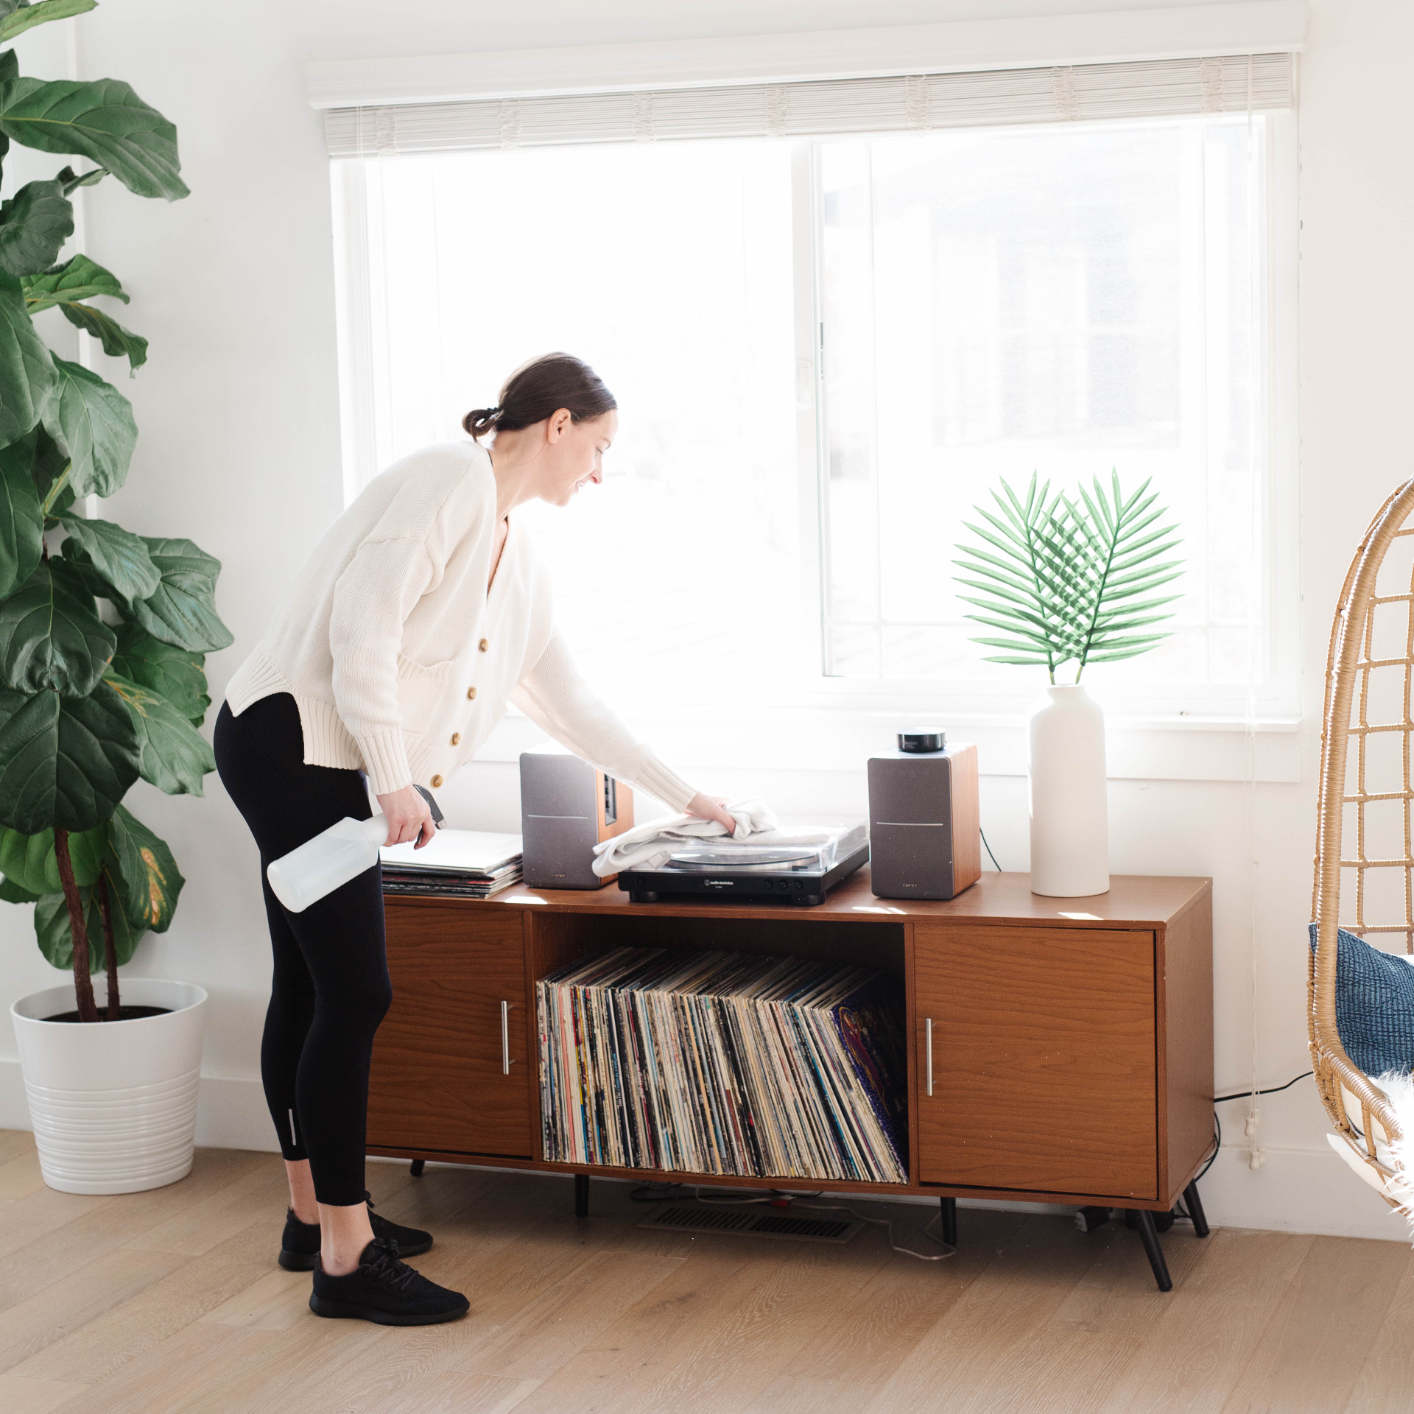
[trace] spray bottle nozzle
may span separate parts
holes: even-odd
[[[435,826],[440,827],[444,821],[444,815],[431,791],[422,785],[414,784],[414,788],[424,799],[428,805]]]

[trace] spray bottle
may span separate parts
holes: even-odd
[[[374,865],[379,860],[379,847],[388,835],[387,817],[380,812],[365,820],[343,819],[270,864],[267,869],[267,879],[278,900],[290,912],[300,912]],[[417,785],[416,789],[428,803],[435,826],[440,826],[445,817],[427,788]]]

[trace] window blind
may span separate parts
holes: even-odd
[[[1294,101],[1295,63],[1290,52],[873,78],[338,108],[326,111],[326,137],[330,156],[349,157],[584,143],[647,142],[678,139],[794,137],[1267,110],[1291,107]]]

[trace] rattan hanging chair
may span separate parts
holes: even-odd
[[[1350,1060],[1337,1033],[1335,999],[1338,926],[1374,944],[1414,954],[1414,634],[1414,488],[1413,479],[1392,492],[1365,532],[1346,577],[1332,628],[1327,666],[1312,916],[1317,926],[1317,945],[1311,957],[1308,988],[1309,1035],[1315,1078],[1323,1101],[1353,1167],[1394,1206],[1410,1210],[1409,1176],[1394,1172],[1389,1147],[1402,1139],[1401,1126],[1388,1097]]]

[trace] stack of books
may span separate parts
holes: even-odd
[[[717,1175],[906,1183],[906,1077],[903,983],[884,974],[817,960],[675,950],[621,948],[562,970],[537,983],[543,1149],[546,1160]]]
[[[445,895],[486,899],[522,881],[522,836],[443,828],[420,850],[410,843],[380,849],[384,894]]]

